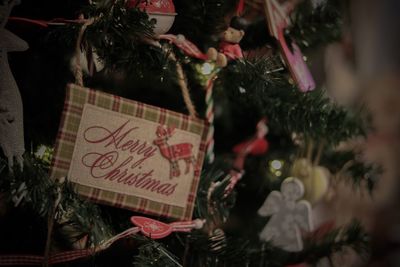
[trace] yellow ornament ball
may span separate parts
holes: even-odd
[[[312,168],[313,168],[312,164],[308,159],[304,158],[296,159],[292,166],[291,173],[291,175],[300,179],[301,180],[302,180],[310,176],[312,172]]]
[[[298,178],[302,181],[304,185],[305,191],[304,199],[308,200],[311,204],[315,204],[325,196],[328,190],[329,186],[329,180],[330,172],[326,168],[319,166],[313,166],[311,162],[304,158],[300,158],[294,162],[293,167],[292,165],[291,175]]]

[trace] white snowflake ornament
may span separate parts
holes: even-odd
[[[308,231],[312,231],[311,207],[310,203],[305,200],[297,201],[302,198],[304,194],[304,187],[300,180],[293,177],[289,177],[284,180],[281,185],[281,192],[277,191],[272,191],[267,198],[262,206],[258,211],[259,215],[264,217],[271,216],[271,217],[259,236],[262,241],[268,242],[287,251],[294,252],[301,251],[303,248],[303,244],[301,234],[301,229]]]
[[[8,52],[17,51],[23,51],[28,49],[28,44],[23,40],[18,37],[4,28],[5,24],[13,6],[18,3],[18,1],[12,0],[0,4],[0,146],[8,160],[10,169],[12,166],[15,159],[22,167],[23,161],[22,156],[24,152],[23,118],[23,107],[20,93],[9,66],[7,54]]]

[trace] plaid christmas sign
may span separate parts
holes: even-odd
[[[97,202],[123,208],[131,209],[139,212],[185,220],[191,219],[202,164],[204,157],[205,143],[208,127],[203,120],[191,118],[185,115],[75,85],[71,84],[67,88],[67,94],[57,140],[51,173],[52,178],[67,177],[73,184],[78,193]]]

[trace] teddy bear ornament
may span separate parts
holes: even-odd
[[[239,44],[245,34],[244,30],[240,28],[242,28],[237,21],[239,21],[239,17],[236,17],[232,19],[231,26],[230,26],[222,33],[220,47],[220,52],[226,55],[226,57],[230,60],[234,60],[243,58],[243,55],[242,50]]]

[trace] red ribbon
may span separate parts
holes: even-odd
[[[29,24],[45,28],[52,25],[64,25],[74,23],[78,24],[82,24],[86,22],[88,20],[82,19],[78,19],[72,20],[61,18],[56,18],[48,21],[42,20],[38,20],[20,17],[9,17],[8,21],[13,22],[21,23],[25,24]]]
[[[237,7],[236,12],[238,16],[242,14],[244,9],[245,4],[245,0],[239,0]]]
[[[50,264],[48,265],[62,263],[84,258],[106,249],[112,245],[115,242],[123,238],[125,238],[137,233],[140,231],[144,232],[143,231],[142,227],[133,227],[111,238],[110,239],[94,248],[85,249],[62,252],[50,255],[48,262]],[[0,266],[13,266],[18,265],[33,266],[42,265],[44,261],[44,256],[34,255],[0,255]],[[188,232],[194,229],[198,229],[202,227],[204,223],[204,221],[197,219],[197,220],[181,222],[174,222],[169,224],[165,224],[152,219],[147,218],[143,217],[135,217],[135,216],[131,218],[140,218],[144,221],[151,222],[155,222],[160,224],[165,225],[173,232]]]
[[[242,177],[244,173],[244,163],[247,155],[261,155],[267,152],[269,146],[268,142],[264,138],[268,131],[267,123],[267,119],[263,118],[257,123],[256,132],[252,138],[234,146],[233,151],[236,155],[232,170],[230,172],[231,177],[230,184],[226,187],[224,197],[230,194],[238,182]]]

